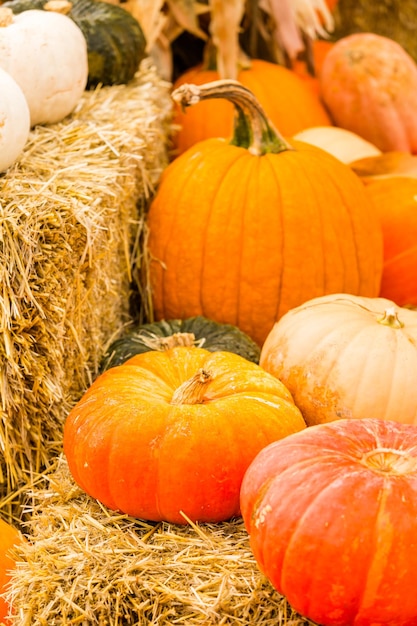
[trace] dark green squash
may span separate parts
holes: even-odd
[[[133,77],[137,70],[141,61],[146,55],[146,40],[139,22],[127,11],[120,6],[111,4],[102,0],[69,0],[69,11],[63,11],[74,21],[84,34],[87,44],[89,73],[88,77],[87,88],[93,88],[99,84],[108,85],[128,83]],[[8,6],[16,14],[31,9],[46,10],[46,5],[51,5],[50,0],[9,0],[2,6]]]
[[[235,353],[255,363],[259,364],[260,348],[249,336],[233,325],[217,323],[202,316],[197,316],[182,320],[175,319],[168,321],[164,320],[157,322],[138,325],[132,327],[122,336],[113,342],[104,355],[101,365],[100,370],[103,371],[115,366],[122,364],[134,355],[153,350],[162,350],[181,345],[196,345],[211,351],[226,351]]]

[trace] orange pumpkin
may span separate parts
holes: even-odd
[[[382,297],[391,299],[400,305],[412,305],[417,306],[417,178],[405,177],[392,177],[368,182],[367,189],[379,213],[381,219],[384,237],[384,263],[380,293]]]
[[[64,449],[72,475],[82,489],[112,509],[117,509],[136,517],[182,524],[187,522],[183,514],[195,521],[221,521],[239,514],[239,494],[242,477],[249,464],[262,447],[273,441],[305,428],[305,422],[286,388],[258,365],[230,352],[210,352],[202,348],[181,346],[164,351],[150,351],[137,355],[122,365],[111,368],[97,378],[68,416],[64,430]]]
[[[407,423],[417,425],[417,311],[398,307],[394,302],[381,298],[363,298],[346,294],[334,294],[313,299],[290,311],[278,321],[268,336],[261,350],[260,364],[267,371],[282,381],[291,392],[308,425],[313,425],[345,418],[358,419],[370,417]]]
[[[302,142],[288,142],[274,131],[253,94],[239,83],[221,81],[202,86],[181,86],[176,94],[190,103],[199,98],[223,95],[238,104],[243,112],[238,118],[233,142],[213,138],[200,142],[176,159],[165,169],[148,214],[150,271],[155,319],[185,318],[201,314],[217,322],[234,324],[261,345],[277,319],[290,309],[315,296],[342,291],[369,296],[378,296],[382,269],[382,233],[378,217],[362,183],[349,167],[322,150]]]
[[[0,594],[4,594],[10,581],[11,572],[16,566],[12,553],[13,548],[23,540],[22,536],[16,528],[0,518]],[[0,623],[4,624],[8,624],[12,622],[7,617],[10,611],[10,608],[4,597],[0,596]]]
[[[417,65],[410,55],[396,42],[386,37],[372,33],[354,33],[335,42],[323,61],[320,74],[321,97],[335,124],[354,132],[376,145],[381,151],[417,151],[417,119],[415,112],[417,105]]]
[[[329,424],[313,426],[262,449],[244,475],[241,492],[241,510],[250,538],[250,545],[260,568],[279,592],[286,596],[292,607],[304,616],[324,626],[415,626],[417,622],[417,596],[415,592],[415,579],[417,563],[417,427],[369,418],[362,420],[343,420]]]
[[[290,136],[305,128],[316,125],[331,125],[330,119],[316,92],[312,91],[309,84],[293,71],[274,63],[258,59],[250,60],[249,67],[242,68],[238,73],[238,80],[252,91],[273,123],[277,125],[285,136]],[[179,126],[173,137],[176,154],[180,154],[199,141],[211,137],[220,137],[231,138],[233,130],[234,107],[227,99],[200,102],[186,112],[177,106],[174,113],[174,124]],[[174,84],[174,90],[186,83],[192,83],[200,85],[219,79],[218,71],[199,66],[186,71]]]

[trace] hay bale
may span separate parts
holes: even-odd
[[[79,624],[86,626],[179,625],[306,626],[313,623],[296,614],[259,571],[250,549],[248,537],[241,519],[235,519],[225,523],[176,526],[166,523],[149,523],[109,510],[82,492],[72,480],[65,459],[60,456],[55,471],[48,474],[30,494],[29,518],[25,532],[29,541],[17,549],[18,564],[6,597],[19,610],[11,622],[17,626],[33,626]]]
[[[105,347],[115,331],[130,320],[129,300],[135,280],[139,282],[146,204],[167,162],[167,147],[171,112],[170,85],[162,81],[148,59],[142,64],[134,80],[128,84],[101,88],[86,92],[74,113],[58,124],[36,127],[32,130],[25,150],[18,162],[0,178],[0,452],[0,497],[2,508],[12,492],[46,467],[61,449],[62,424],[70,408],[93,379]]]

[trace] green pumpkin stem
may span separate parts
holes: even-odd
[[[175,391],[171,400],[171,405],[192,404],[201,404],[204,400],[204,393],[207,385],[212,379],[212,375],[208,370],[200,369],[194,376],[180,385]]]
[[[204,100],[216,98],[223,98],[229,100],[235,106],[236,112],[233,137],[230,144],[248,149],[253,154],[258,156],[268,153],[277,153],[294,149],[275,128],[267,116],[262,107],[252,92],[238,81],[225,79],[210,82],[203,85],[184,84],[173,91],[172,96],[173,100],[181,105],[183,109]]]

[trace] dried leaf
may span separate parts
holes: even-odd
[[[221,78],[236,79],[238,71],[238,64],[240,52],[239,39],[239,34],[240,26],[244,13],[245,4],[244,0],[210,0],[211,13],[210,28],[210,33],[213,44],[217,51],[217,69]]]
[[[123,4],[123,7],[137,19],[141,26],[147,42],[147,50],[149,53],[164,27],[167,19],[162,10],[164,4],[164,0],[127,0],[127,2]]]
[[[169,11],[177,23],[183,30],[187,31],[204,40],[207,40],[207,34],[199,27],[197,11],[194,0],[168,0],[167,4],[169,8]]]
[[[304,37],[315,39],[318,35],[324,38],[328,37],[328,33],[334,29],[333,18],[324,0],[261,0],[260,5],[263,10],[272,17],[275,24],[275,29],[274,33],[278,46],[283,50],[290,60],[296,59],[305,49]]]

